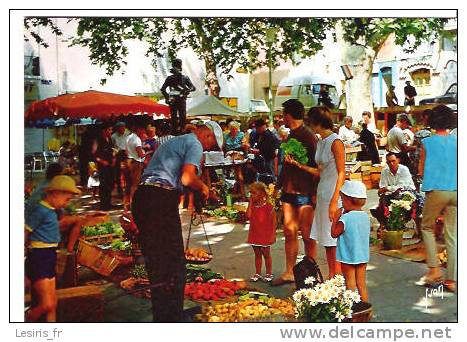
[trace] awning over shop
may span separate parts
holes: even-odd
[[[62,95],[55,97],[32,103],[25,113],[25,117],[27,121],[51,118],[49,119],[68,118],[95,118],[103,120],[112,116],[135,114],[162,115],[170,117],[170,110],[168,106],[160,104],[148,98],[141,96],[131,96],[90,90],[84,92]]]

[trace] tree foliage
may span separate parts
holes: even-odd
[[[344,18],[340,20],[344,32],[343,39],[353,45],[361,45],[366,47],[370,47],[377,53],[380,49],[386,40],[391,34],[395,34],[395,43],[403,47],[405,52],[413,52],[424,42],[429,41],[433,41],[442,34],[443,29],[448,20],[447,18]]]
[[[251,71],[267,64],[267,59],[260,53],[267,48],[266,33],[268,28],[277,28],[276,39],[272,44],[271,49],[272,60],[276,66],[282,60],[291,60],[294,55],[305,57],[311,56],[321,49],[327,30],[331,24],[330,20],[322,18],[138,18],[79,18],[77,35],[73,40],[73,44],[89,47],[91,53],[90,57],[93,63],[106,67],[107,75],[111,75],[125,65],[128,50],[125,46],[125,41],[134,39],[147,42],[149,46],[146,55],[153,58],[160,57],[166,51],[170,57],[174,57],[180,49],[190,47],[205,63],[207,75],[216,78],[216,66],[223,74],[228,74],[234,66],[240,66]]]
[[[26,17],[24,20],[25,33],[27,32],[35,41],[37,43],[42,46],[46,48],[49,46],[47,42],[45,42],[43,38],[35,31],[35,28],[40,27],[47,27],[51,29],[53,33],[58,36],[62,35],[62,31],[58,27],[51,18],[47,18],[41,17],[40,18]],[[24,41],[30,41],[26,34],[24,34]]]

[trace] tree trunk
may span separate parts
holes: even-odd
[[[213,59],[209,56],[206,56],[205,59],[206,76],[205,79],[206,87],[207,85],[209,92],[210,95],[216,96],[214,97],[219,97],[220,91],[219,81],[217,75],[216,68],[216,64]]]
[[[355,124],[361,121],[363,111],[368,111],[372,113],[371,122],[375,121],[373,109],[373,103],[371,89],[373,64],[375,57],[375,52],[373,49],[365,47],[345,44],[343,51],[342,62],[349,65],[353,78],[347,81],[347,115],[351,115]]]
[[[361,45],[351,45],[344,40],[341,26],[338,24],[336,27],[336,37],[341,49],[341,59],[342,65],[348,65],[354,77],[346,82],[346,107],[347,115],[352,117],[355,125],[362,120],[362,111],[368,111],[372,113],[371,121],[375,122],[371,89],[371,82],[373,65],[376,55],[376,51],[363,41]]]

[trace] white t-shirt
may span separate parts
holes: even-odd
[[[138,135],[134,133],[132,133],[128,135],[126,142],[126,149],[128,153],[128,157],[137,161],[141,162],[145,159],[144,158],[140,158],[136,150],[137,147],[142,147],[142,142]]]
[[[339,128],[339,138],[345,143],[349,144],[357,140],[358,136],[357,135],[352,129],[349,129],[344,125]]]
[[[121,135],[117,132],[113,133],[111,137],[111,139],[115,147],[119,150],[126,150],[126,142],[128,137],[130,133],[128,131],[124,131],[126,132],[122,135]]]
[[[415,186],[411,175],[409,169],[405,166],[400,163],[398,169],[395,175],[391,172],[389,166],[386,165],[383,169],[381,173],[380,183],[379,184],[380,188],[386,187],[391,193],[399,188],[409,188],[415,190]]]
[[[407,145],[409,146],[413,145],[414,141],[414,137],[415,137],[414,133],[408,128],[402,131],[406,135]]]
[[[401,146],[408,143],[405,135],[401,128],[394,126],[388,133],[387,137],[387,141],[388,149],[389,152],[398,153],[402,152],[402,150]]]

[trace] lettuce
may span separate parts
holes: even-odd
[[[301,142],[294,138],[290,138],[287,142],[282,143],[280,146],[283,150],[286,155],[290,155],[292,157],[298,162],[301,164],[307,164],[308,162],[308,155],[307,150]]]

